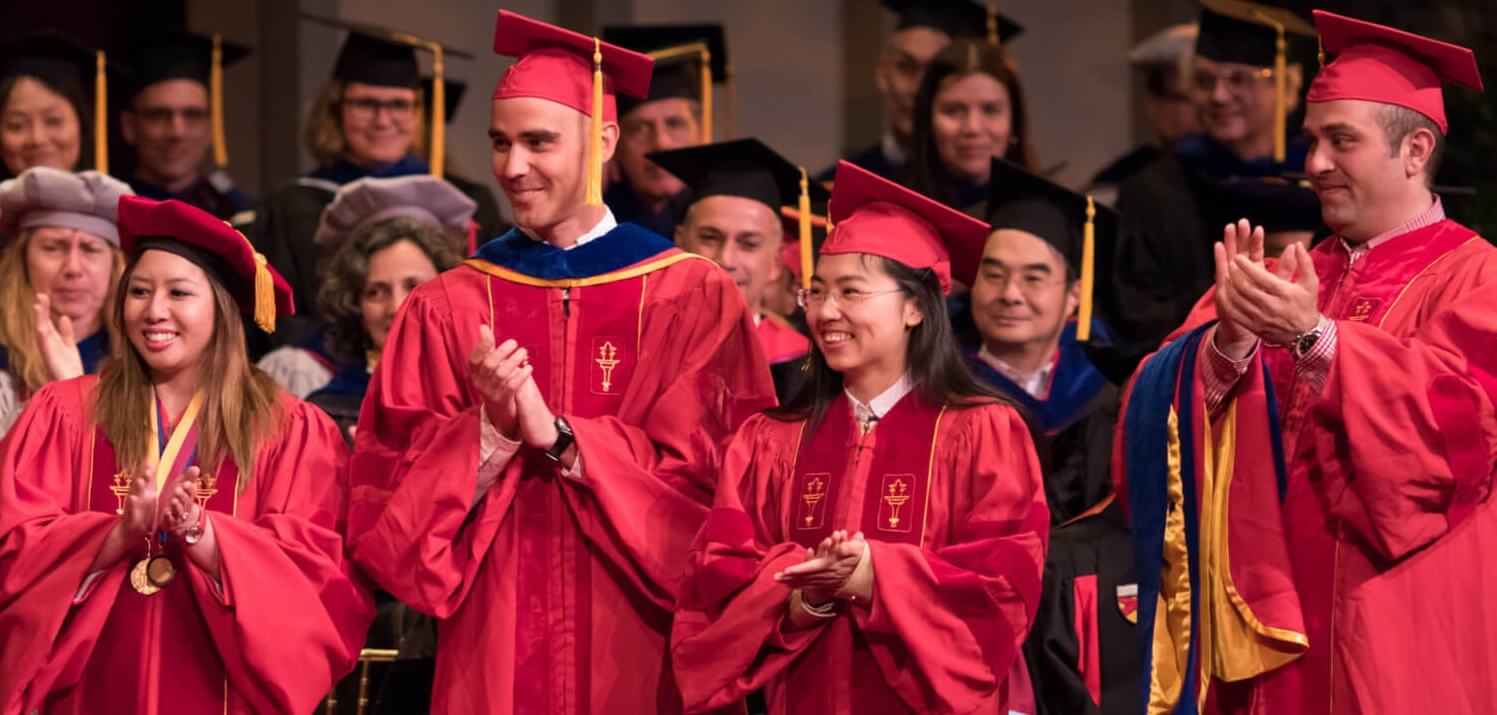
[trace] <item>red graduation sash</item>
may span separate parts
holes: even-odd
[[[856,425],[847,399],[836,399],[814,432],[800,441],[794,469],[785,532],[795,542],[812,549],[838,527],[861,529],[868,538],[893,543],[921,544],[924,537],[926,508],[932,475],[937,429],[945,408],[928,404],[912,393],[900,401],[864,436]],[[856,523],[842,514],[855,508],[860,510]],[[866,484],[855,484],[858,473],[866,473]],[[861,504],[848,503],[861,497]]]

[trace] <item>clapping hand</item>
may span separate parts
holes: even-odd
[[[54,324],[51,312],[49,295],[40,292],[35,298],[33,308],[38,345],[44,365],[51,380],[64,380],[82,376],[85,372],[71,319],[65,315],[58,317]]]
[[[814,549],[806,549],[805,560],[773,575],[773,579],[793,589],[800,589],[805,600],[814,604],[825,603],[846,587],[866,551],[866,543],[861,531],[850,537],[846,530],[838,530],[826,538]]]
[[[518,424],[516,395],[524,385],[529,383],[534,368],[528,362],[528,352],[511,338],[496,346],[494,334],[488,325],[479,327],[479,339],[469,357],[470,378],[484,401],[485,413],[491,424],[503,434],[513,438]]]

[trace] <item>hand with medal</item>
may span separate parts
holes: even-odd
[[[198,466],[193,466],[181,475],[169,490],[169,496],[162,518],[161,527],[170,538],[178,540],[183,546],[183,552],[200,569],[213,578],[219,578],[219,553],[217,549],[211,522],[197,500],[197,492],[201,471]]]

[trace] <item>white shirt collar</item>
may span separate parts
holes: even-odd
[[[1049,379],[1053,369],[1054,361],[1047,361],[1035,372],[1027,375],[1018,369],[1010,365],[989,351],[986,344],[979,349],[978,357],[1000,374],[1016,384],[1033,398],[1043,400],[1048,396]]]
[[[895,383],[865,405],[848,391],[844,391],[854,410],[855,419],[860,422],[871,422],[882,418],[912,390],[913,384],[907,372]]]
[[[605,213],[598,223],[582,235],[578,237],[573,244],[563,249],[569,251],[579,247],[614,230],[619,225],[610,208],[605,205]],[[533,232],[528,229],[521,228],[521,232],[533,240],[540,241],[542,240]]]
[[[892,129],[885,131],[881,138],[880,147],[885,159],[894,164],[903,164],[906,159],[905,152],[899,143]]]

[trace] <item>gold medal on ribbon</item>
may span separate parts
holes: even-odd
[[[140,559],[130,571],[130,581],[132,588],[142,595],[148,596],[156,594],[161,590],[160,586],[152,582],[148,574],[148,563],[151,559]]]
[[[147,561],[146,572],[147,579],[158,588],[165,588],[176,576],[175,567],[171,560],[163,556],[157,556]]]

